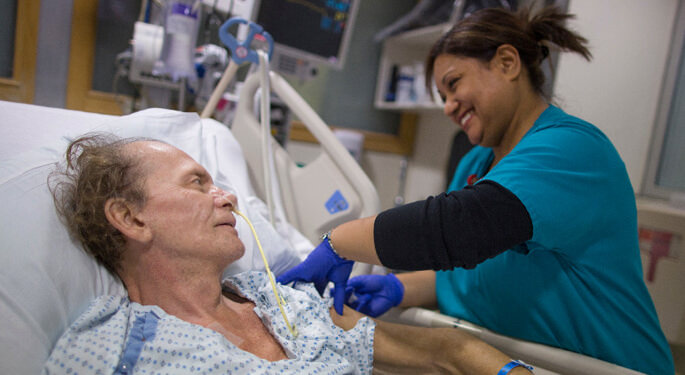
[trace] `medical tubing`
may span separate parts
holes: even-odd
[[[214,111],[221,97],[226,89],[228,85],[235,75],[239,67],[238,63],[231,59],[229,64],[211,95],[201,114],[201,118],[209,118]]]
[[[259,72],[261,91],[261,101],[260,110],[262,137],[262,163],[265,185],[266,202],[268,210],[270,223],[275,227],[273,193],[273,183],[271,179],[273,171],[273,159],[271,143],[270,94],[270,83],[268,55],[262,50],[257,51],[259,59]]]
[[[259,240],[258,236],[250,220],[242,213],[237,209],[233,206],[233,211],[244,219],[250,228],[255,239],[258,247],[269,279],[280,310],[283,317],[286,325],[293,338],[296,338],[298,335],[295,327],[291,325],[286,315],[283,305],[285,302],[282,298],[278,292],[274,278],[269,266],[261,244]]]

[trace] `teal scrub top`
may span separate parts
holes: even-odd
[[[674,374],[671,352],[660,326],[653,303],[644,282],[638,242],[635,197],[623,162],[608,138],[597,128],[550,105],[514,149],[487,173],[493,157],[492,149],[476,146],[460,162],[450,186],[449,191],[462,189],[471,175],[499,183],[518,197],[527,209],[533,225],[532,239],[480,264],[472,270],[457,268],[436,273],[437,298],[441,312],[473,322],[501,334],[570,350],[650,374]]]

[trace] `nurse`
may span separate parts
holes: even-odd
[[[347,293],[357,296],[353,308],[377,316],[396,304],[429,306],[437,305],[442,313],[462,318],[503,334],[580,353],[650,374],[674,374],[673,360],[643,279],[638,243],[635,197],[623,162],[608,138],[595,126],[552,105],[542,92],[544,78],[541,67],[552,47],[576,53],[590,60],[587,40],[565,27],[565,21],[573,16],[549,7],[532,16],[527,10],[516,14],[502,9],[484,9],[461,21],[435,43],[426,59],[427,85],[433,80],[445,104],[444,113],[467,134],[474,147],[459,163],[448,192],[340,225],[328,233],[304,262],[279,277],[280,282],[306,281],[315,283],[320,292],[330,280],[335,284],[335,307],[341,310]],[[392,269],[428,271],[382,276],[359,276],[348,281],[352,260],[383,265]]]

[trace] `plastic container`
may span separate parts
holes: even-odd
[[[396,102],[401,104],[405,104],[412,103],[416,102],[416,94],[414,90],[414,70],[413,66],[409,65],[405,65],[399,69],[399,73],[397,85]]]
[[[170,75],[173,80],[177,80],[181,78],[196,78],[194,63],[194,54],[199,20],[198,13],[193,11],[193,7],[194,1],[173,1],[168,4],[165,22],[165,39],[160,63],[158,67],[159,73],[165,73]]]
[[[363,133],[357,131],[342,129],[335,129],[333,132],[335,135],[350,153],[357,162],[361,164],[361,158],[363,150],[364,139],[365,137]]]

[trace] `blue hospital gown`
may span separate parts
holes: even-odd
[[[43,370],[43,374],[371,374],[373,361],[373,339],[375,323],[367,317],[361,319],[353,329],[345,331],[334,325],[329,315],[330,299],[322,299],[311,284],[301,284],[295,289],[279,285],[279,292],[286,301],[286,313],[290,322],[295,324],[299,336],[293,339],[284,321],[265,273],[250,271],[224,279],[224,286],[231,285],[244,296],[256,304],[255,311],[275,338],[279,341],[287,354],[289,359],[272,362],[260,358],[237,347],[222,335],[210,329],[184,321],[166,313],[159,306],[144,306],[120,296],[103,296],[96,299],[58,341]]]

